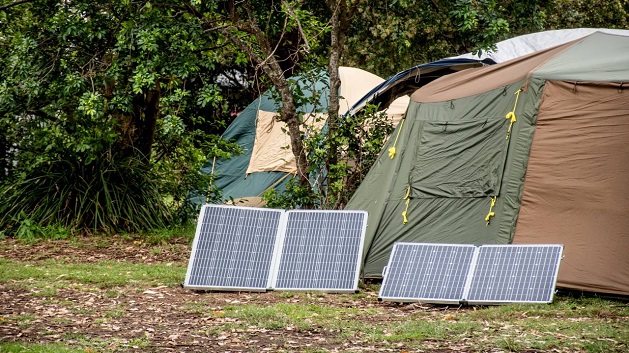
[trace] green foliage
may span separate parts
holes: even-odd
[[[28,218],[25,212],[21,211],[16,222],[17,228],[14,235],[18,239],[33,243],[42,239],[54,240],[67,239],[70,235],[69,231],[64,226],[56,226],[52,225],[42,226]],[[12,230],[8,228],[3,231],[8,233]]]
[[[393,124],[389,117],[376,106],[367,104],[358,114],[343,116],[336,130],[331,135],[326,128],[320,133],[315,133],[308,127],[304,127],[309,132],[303,141],[308,153],[308,157],[311,164],[311,185],[303,185],[293,178],[287,184],[285,192],[279,193],[274,189],[269,190],[262,196],[268,207],[290,209],[309,207],[315,207],[325,209],[341,209],[348,201],[380,154],[383,147],[393,129]],[[339,147],[336,163],[330,164],[328,153],[331,143]]]
[[[272,81],[261,69],[267,61],[251,64],[252,57],[275,58],[283,78],[329,64],[331,12],[324,3],[293,0],[270,3],[261,0],[234,3],[215,1],[193,1],[185,5],[173,0],[140,1],[84,0],[57,2],[36,0],[21,2],[0,12],[0,193],[2,197],[0,221],[4,236],[21,234],[20,238],[58,237],[78,231],[134,232],[193,220],[196,210],[189,200],[191,193],[211,202],[222,198],[211,177],[198,173],[205,160],[239,153],[239,148],[218,137],[232,117],[231,112],[239,110]],[[542,1],[450,0],[423,2],[398,0],[387,2],[362,2],[357,10],[344,51],[343,64],[360,67],[385,76],[412,65],[470,51],[490,50],[493,42],[515,35],[551,28],[588,27],[627,28],[629,5],[625,0],[564,0]],[[310,207],[341,208],[377,156],[390,126],[372,110],[361,116],[347,117],[328,134],[308,133],[304,141],[309,155],[310,185],[292,183],[286,196],[267,194],[269,203],[278,207]],[[302,122],[306,112],[320,112],[323,103],[304,94],[305,87],[288,82]],[[252,53],[236,47],[227,36],[227,32],[246,42]],[[250,26],[254,21],[262,31],[255,35]]]
[[[547,14],[546,18],[547,26],[554,29],[587,27],[588,28],[611,28],[626,29],[629,25],[629,2],[625,0],[556,0],[549,2],[546,12]]]
[[[523,1],[507,0],[503,1],[489,0],[443,0],[418,2],[412,1],[364,2],[358,10],[358,19],[353,22],[348,41],[344,64],[361,67],[382,76],[387,76],[411,66],[465,53],[491,50],[493,43],[515,36],[544,30],[587,27],[594,28],[627,28],[629,19],[629,2],[622,0],[559,0],[545,1],[537,0]]]
[[[505,9],[505,5],[512,2],[489,0],[474,1],[470,0],[450,0],[446,1],[419,2],[403,1],[380,3],[365,2],[358,10],[358,19],[353,22],[347,45],[345,65],[359,66],[382,76],[388,76],[411,66],[469,52],[491,49],[493,43],[506,37],[520,19],[513,18]],[[530,7],[529,2],[520,2],[522,7]]]
[[[77,1],[52,4],[42,0],[20,4],[0,13],[1,32],[0,37],[0,190],[3,202],[0,226],[8,228],[7,234],[15,234],[21,228],[23,234],[36,235],[35,231],[25,232],[36,225],[44,228],[58,225],[77,230],[135,232],[189,220],[196,210],[184,200],[192,190],[206,190],[209,179],[198,172],[202,163],[213,155],[237,151],[235,146],[219,139],[215,133],[223,129],[228,109],[223,89],[214,83],[216,76],[226,68],[221,63],[223,50],[230,52],[213,33],[205,31],[198,19],[179,9],[179,3],[166,0],[153,2]],[[218,49],[208,50],[218,44]]]
[[[168,225],[171,219],[170,213],[153,181],[154,177],[145,167],[136,160],[130,158],[120,161],[112,160],[110,156],[103,156],[94,163],[87,165],[67,160],[61,160],[45,164],[0,189],[0,193],[4,201],[0,208],[0,223],[8,234],[19,235],[20,230],[24,228],[24,222],[36,221],[41,227],[60,226],[72,229],[82,229],[86,227],[93,232],[139,231]]]

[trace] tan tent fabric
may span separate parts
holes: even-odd
[[[248,175],[255,172],[274,171],[296,174],[296,165],[294,156],[290,147],[290,140],[285,123],[276,121],[275,116],[279,113],[259,110],[257,114],[256,135],[252,153],[246,173]],[[381,77],[360,69],[347,67],[339,67],[339,74],[341,81],[341,97],[339,114],[344,114],[354,104],[376,86],[384,81]],[[316,119],[308,118],[307,123],[312,125],[315,130],[320,130],[325,123],[326,114],[315,114]]]
[[[360,69],[349,67],[339,67],[339,75],[341,82],[341,87],[340,91],[341,97],[339,101],[339,114],[344,114],[357,102],[375,87],[385,81],[382,78],[369,72]]]
[[[263,197],[255,196],[251,196],[249,197],[245,197],[234,199],[233,202],[231,200],[225,203],[227,205],[239,206],[248,207],[265,207],[266,203],[262,198]]]
[[[564,259],[560,267],[558,286],[600,292],[624,294],[629,292],[629,89],[621,90],[619,84],[592,84],[548,81],[545,86],[533,140],[523,192],[521,208],[514,236],[514,243],[564,243]]]
[[[405,114],[407,109],[410,102],[410,97],[407,95],[405,95],[400,97],[393,101],[390,105],[385,111],[387,115],[392,121],[395,127]]]
[[[279,171],[289,173],[296,173],[296,164],[294,156],[290,147],[290,138],[288,134],[288,126],[283,122],[277,121],[276,117],[279,113],[259,110],[257,113],[256,135],[250,160],[246,173],[247,175],[254,172],[273,171]],[[315,114],[306,117],[306,123],[312,126],[313,130],[320,130],[325,123],[325,114]]]
[[[478,94],[514,83],[525,78],[535,69],[571,46],[573,41],[563,45],[542,51],[536,52],[498,65],[466,70],[453,75],[448,75],[434,81],[430,84],[419,89],[412,94],[411,100],[417,102],[438,102],[467,97]]]

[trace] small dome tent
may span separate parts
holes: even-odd
[[[285,123],[276,120],[281,102],[273,97],[272,91],[267,91],[246,107],[230,125],[222,135],[223,139],[232,139],[242,147],[244,154],[227,159],[209,160],[203,167],[201,172],[215,175],[216,186],[221,189],[226,200],[233,199],[242,205],[257,206],[262,205],[261,196],[267,189],[274,188],[282,191],[285,185],[296,173],[294,156],[290,148],[290,142]],[[295,77],[291,79],[307,97],[316,96],[316,102],[299,107],[299,112],[304,114],[306,121],[315,128],[320,128],[325,122],[329,98],[328,92],[327,74],[312,73]],[[348,67],[340,67],[341,89],[340,113],[342,114],[368,91],[383,81],[383,79],[366,71]]]
[[[346,208],[368,210],[369,216],[362,271],[366,277],[380,277],[394,242],[457,243],[461,244],[564,243],[564,258],[559,272],[558,287],[625,295],[629,292],[629,162],[629,37],[595,32],[585,37],[492,66],[467,70],[440,78],[414,92],[404,120],[394,132],[398,137],[390,141]],[[385,151],[395,144],[398,152],[392,159]]]

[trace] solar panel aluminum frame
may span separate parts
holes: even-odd
[[[361,210],[336,210],[332,211],[328,210],[289,210],[286,215],[284,230],[281,235],[281,246],[279,250],[275,267],[272,272],[272,286],[273,290],[284,291],[318,291],[330,293],[354,293],[358,291],[358,283],[360,275],[360,270],[364,246],[364,242],[366,231],[368,212]],[[282,258],[285,254],[284,249],[286,245],[286,235],[290,214],[297,214],[297,213],[338,214],[358,214],[362,215],[362,224],[360,224],[360,233],[358,242],[359,246],[355,254],[356,258],[354,264],[354,272],[351,287],[344,287],[342,288],[329,286],[311,287],[283,287],[278,285],[280,268],[282,262]]]
[[[553,303],[555,291],[559,271],[560,263],[563,257],[563,245],[559,244],[513,244],[503,245],[480,245],[477,250],[478,255],[475,260],[474,267],[470,269],[470,280],[464,293],[465,303],[472,305],[493,305],[519,303],[540,304]],[[475,275],[479,259],[481,258],[482,249],[499,248],[557,248],[556,258],[552,258],[553,262],[548,264],[554,265],[553,272],[548,274],[552,275],[552,285],[548,287],[547,300],[534,300],[530,299],[524,300],[497,299],[490,300],[476,299],[470,298],[472,289],[474,286]]]
[[[447,244],[425,243],[417,243],[399,242],[394,244],[387,266],[383,269],[383,281],[380,288],[380,292],[378,298],[379,301],[410,302],[417,302],[441,304],[460,304],[461,299],[457,297],[456,299],[448,299],[432,297],[410,297],[390,295],[390,296],[385,295],[387,286],[392,279],[392,274],[388,272],[391,267],[392,269],[392,264],[395,260],[396,253],[401,246],[419,246],[442,247],[454,247],[466,249],[472,248],[474,251],[470,260],[469,266],[465,272],[466,286],[469,281],[469,275],[477,253],[476,246],[467,244]]]
[[[275,247],[268,280],[268,284],[267,286],[269,290],[275,290],[275,285],[277,278],[277,273],[280,265],[281,253],[284,244],[286,224],[288,223],[287,211],[284,211],[280,220],[278,227],[278,235],[276,239],[276,245]]]
[[[192,246],[191,255],[189,261],[185,279],[183,285],[184,288],[198,290],[232,291],[265,292],[270,289],[270,274],[267,276],[266,285],[262,287],[236,286],[208,285],[200,285],[190,284],[196,255],[201,234],[206,212],[212,208],[226,208],[232,210],[236,209],[249,210],[249,211],[253,209],[249,207],[230,206],[205,204],[202,207],[199,216],[199,220],[197,226]],[[276,257],[275,255],[277,252],[280,245],[279,240],[279,235],[281,228],[279,226],[284,218],[285,211],[277,209],[260,209],[264,212],[275,213],[280,213],[279,223],[275,233],[274,249],[271,260],[271,270]]]

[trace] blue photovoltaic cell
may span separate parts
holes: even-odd
[[[277,289],[343,291],[353,291],[357,289],[362,248],[366,227],[367,212],[361,211],[289,211],[274,288]]]
[[[243,290],[252,290],[263,291],[268,288],[269,278],[272,265],[280,221],[284,211],[280,210],[248,208],[226,206],[204,205],[201,212],[194,241],[184,287],[199,289]]]
[[[476,247],[471,245],[431,244],[411,243],[395,243],[389,261],[379,295],[381,300],[440,302],[441,303],[459,302],[463,295],[473,257]]]
[[[563,247],[559,245],[488,245],[480,247],[468,294],[466,299],[471,303],[514,302],[548,303],[552,301]]]

